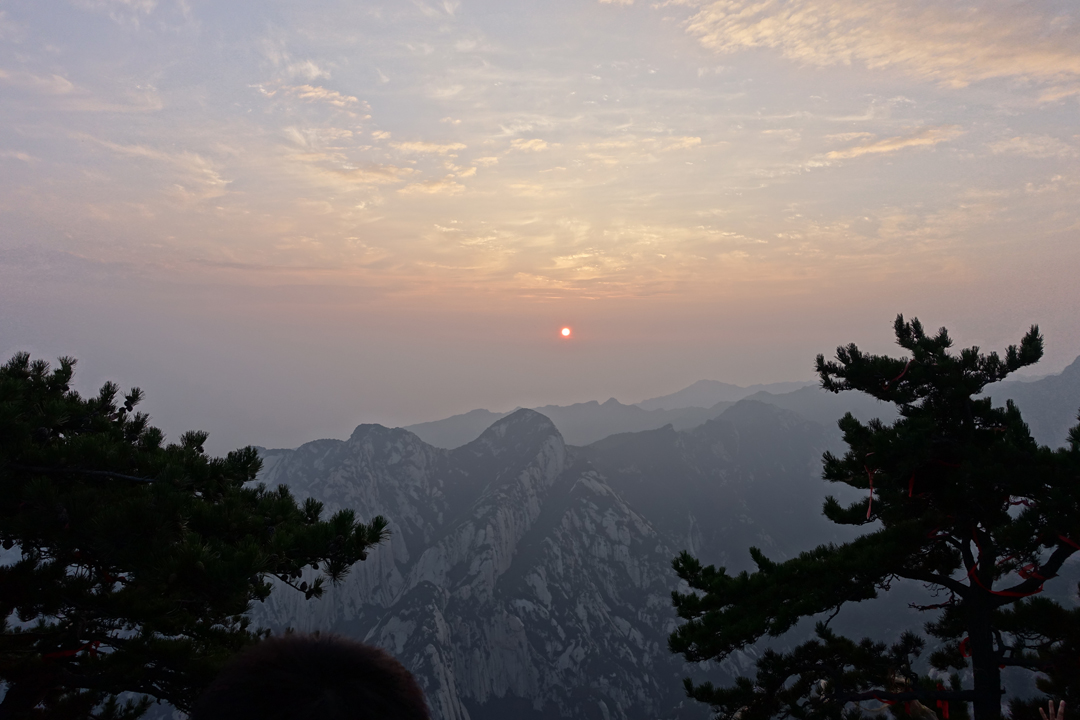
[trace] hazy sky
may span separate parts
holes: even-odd
[[[171,436],[193,426],[211,431],[214,451],[242,444],[294,445],[320,436],[346,436],[356,423],[408,424],[467,410],[615,398],[631,403],[706,378],[745,383],[811,378],[813,356],[847,342],[888,351],[896,312],[950,327],[959,341],[999,349],[1037,321],[1049,340],[1042,372],[1057,372],[1080,353],[1080,12],[1074,0],[963,3],[944,0],[511,0],[409,1],[0,0],[0,352],[78,356],[82,390],[112,379],[147,390],[146,408]]]

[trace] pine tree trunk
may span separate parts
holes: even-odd
[[[974,680],[975,699],[973,703],[973,720],[999,720],[1001,716],[1001,682],[1000,669],[995,653],[991,622],[992,610],[987,599],[982,602],[976,601],[976,606],[972,608],[969,634]]]

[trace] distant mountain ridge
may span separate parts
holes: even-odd
[[[556,425],[566,442],[576,446],[586,445],[613,434],[656,429],[669,424],[679,430],[695,427],[719,415],[733,403],[721,402],[709,408],[690,407],[671,410],[646,410],[634,405],[624,405],[613,398],[603,403],[593,401],[565,406],[550,405],[533,409],[547,417]],[[437,421],[403,427],[433,446],[449,449],[462,446],[477,438],[489,425],[512,413],[496,413],[486,410],[475,410]]]
[[[1005,381],[987,387],[985,394],[991,397],[996,405],[1003,405],[1007,399],[1012,399],[1020,409],[1036,441],[1054,448],[1060,447],[1066,444],[1069,429],[1077,424],[1080,411],[1080,356],[1059,374],[1046,376],[1035,381]]]
[[[760,392],[775,394],[787,393],[814,384],[808,381],[759,384],[744,387],[712,380],[701,380],[675,393],[645,400],[636,404],[626,405],[613,398],[603,403],[592,401],[563,406],[551,405],[533,408],[553,421],[568,444],[583,446],[613,434],[656,429],[670,424],[677,430],[690,429],[718,416],[735,402]],[[439,420],[403,426],[434,447],[450,449],[464,445],[477,438],[488,426],[511,413],[478,409]]]
[[[817,385],[816,381],[799,381],[749,385],[745,387],[713,380],[700,380],[685,388],[674,393],[641,401],[636,405],[646,410],[671,410],[694,407],[710,408],[720,402],[734,403],[761,391],[776,395],[795,391],[808,386]]]
[[[876,417],[888,422],[897,417],[895,406],[856,392],[829,393],[808,382],[790,382],[744,387],[703,379],[671,395],[650,399],[634,405],[625,405],[613,398],[603,403],[594,401],[564,406],[551,405],[533,408],[554,422],[567,444],[582,447],[615,434],[659,429],[670,423],[676,431],[691,429],[717,417],[739,400],[751,399],[795,412],[830,429],[833,445],[840,441],[835,422],[848,411],[864,422]],[[1033,380],[1006,381],[986,388],[996,405],[1003,405],[1008,398],[1016,401],[1037,442],[1057,448],[1065,444],[1069,427],[1075,426],[1080,408],[1080,361],[1079,357],[1060,373]],[[404,427],[432,446],[449,449],[462,446],[475,439],[491,424],[510,414],[475,410],[440,420]]]

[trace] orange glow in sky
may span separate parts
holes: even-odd
[[[78,357],[77,388],[94,393],[106,379],[148,391],[145,409],[171,438],[194,428],[211,432],[207,453],[247,446],[292,447],[319,438],[348,437],[359,422],[402,427],[484,408],[500,411],[616,398],[625,404],[664,395],[706,378],[740,385],[814,379],[813,359],[843,343],[893,355],[890,325],[897,312],[950,330],[958,346],[1006,347],[1037,322],[1048,340],[1037,374],[1058,372],[1080,355],[1080,133],[1080,3],[1076,0],[729,0],[528,2],[509,14],[494,0],[400,3],[372,0],[230,4],[173,0],[76,0],[60,3],[0,2],[0,364],[23,350],[37,358]],[[572,349],[551,342],[551,322],[561,316],[590,328],[580,344],[572,327],[555,328]]]

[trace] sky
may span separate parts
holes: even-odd
[[[672,392],[704,377],[741,384],[811,379],[814,356],[851,341],[876,352],[894,352],[890,326],[897,313],[949,328],[959,344],[1001,350],[1037,322],[1047,338],[1047,357],[1031,372],[1058,372],[1080,352],[1080,9],[1070,0],[956,2],[952,0],[307,0],[0,0],[0,353],[78,357],[77,387],[89,393],[107,379],[146,390],[144,408],[173,439],[188,428],[206,429],[216,453],[241,445],[292,446],[321,437],[345,437],[361,421],[403,426],[481,407],[494,410],[615,398],[627,403]]]

